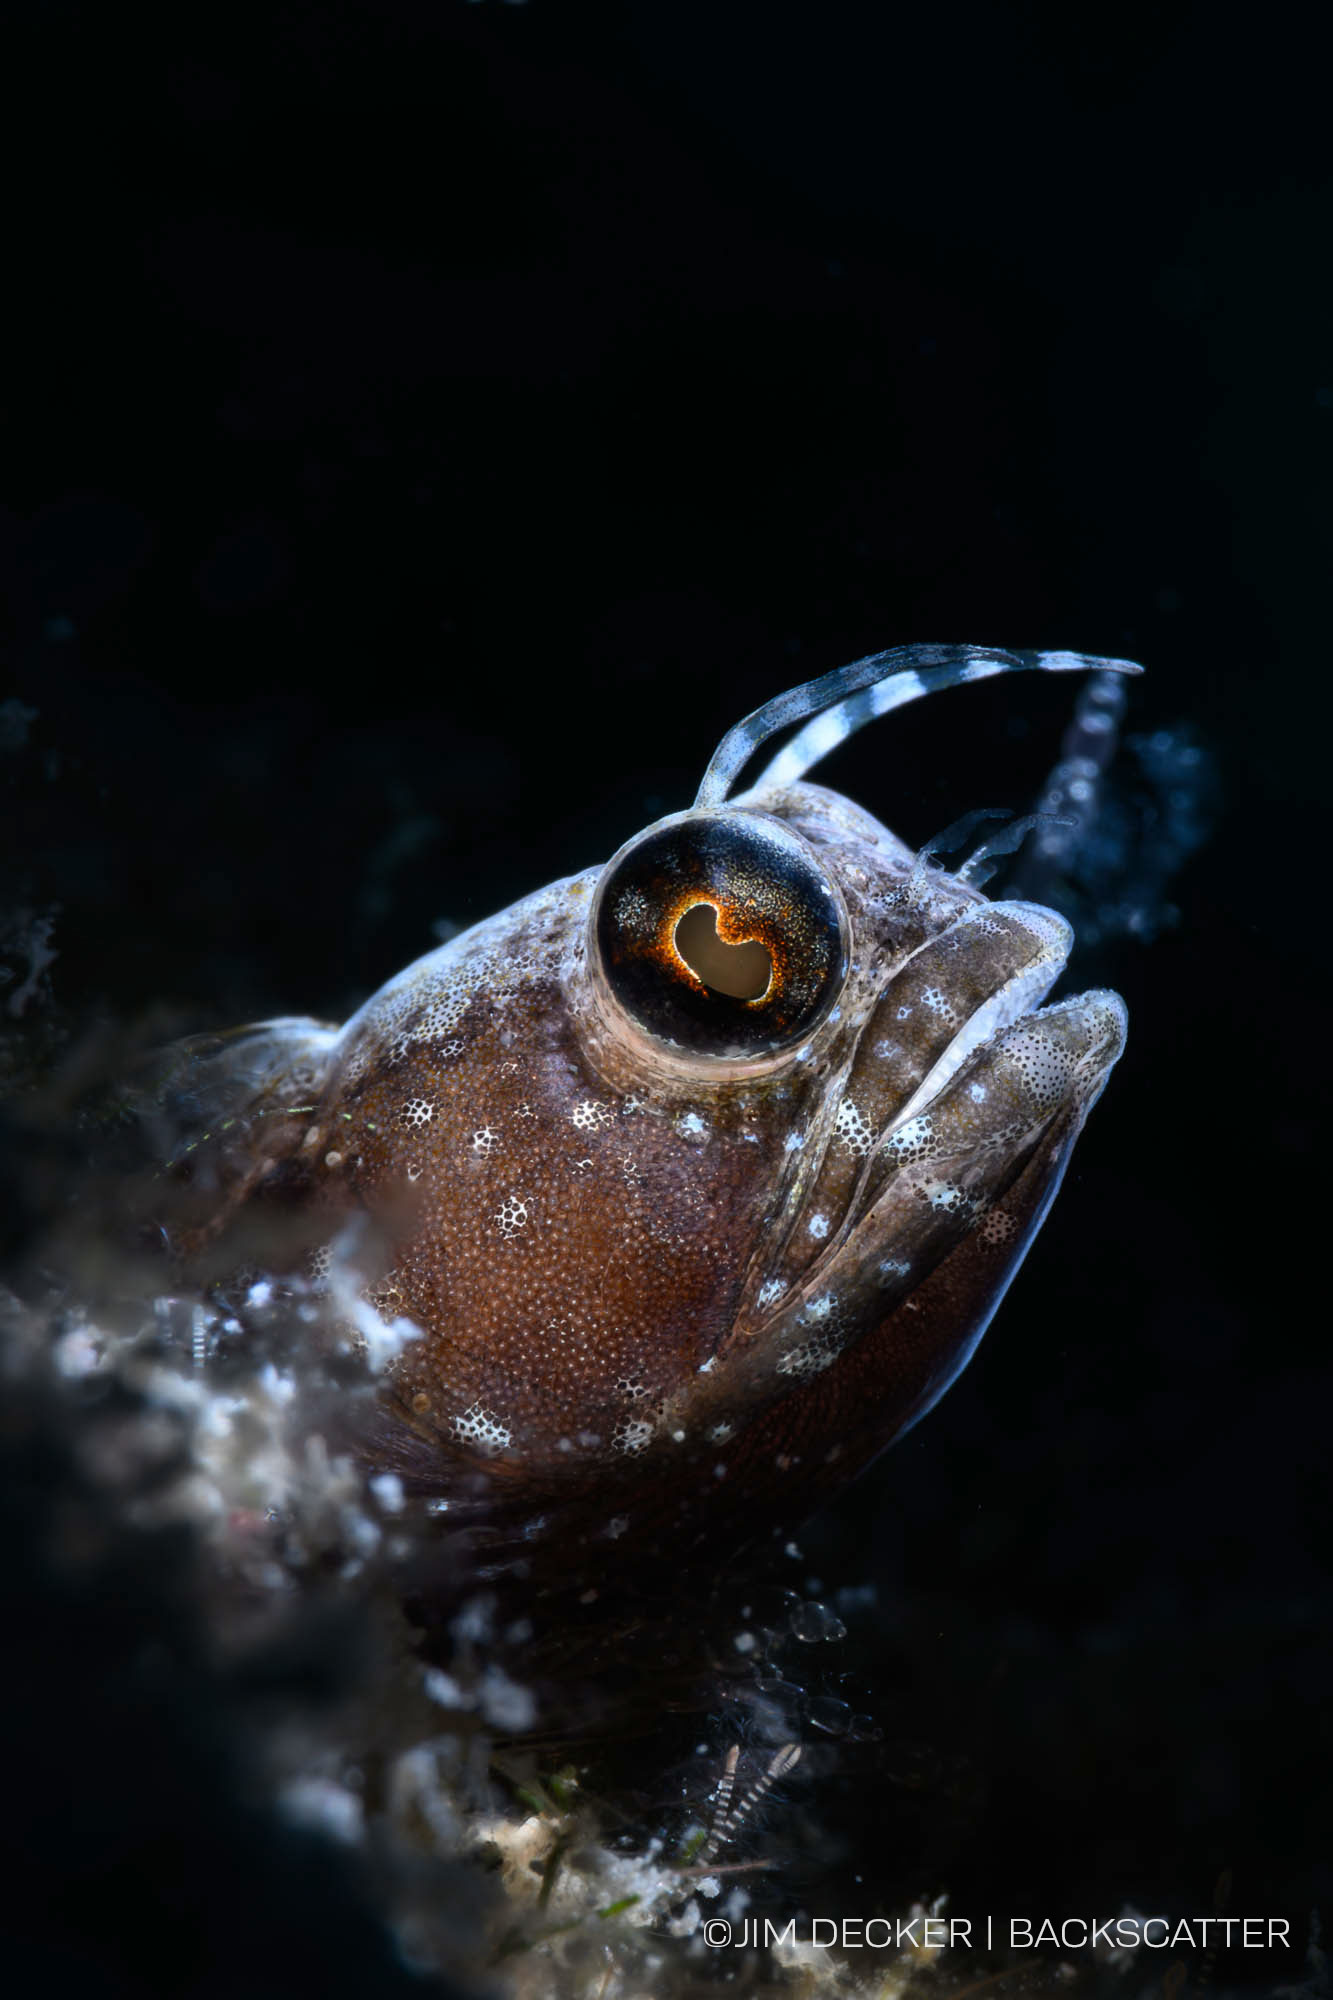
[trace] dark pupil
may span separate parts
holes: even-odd
[[[744,1000],[757,999],[769,988],[772,970],[769,952],[755,940],[732,945],[717,935],[717,911],[710,905],[700,903],[690,908],[675,925],[674,942],[679,955],[706,987],[725,995]]]

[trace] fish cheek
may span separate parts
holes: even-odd
[[[435,1437],[441,1469],[482,1457],[500,1481],[518,1489],[548,1473],[561,1485],[591,1462],[626,1467],[663,1425],[664,1409],[721,1339],[734,1314],[743,1245],[756,1228],[763,1205],[752,1174],[753,1148],[732,1144],[698,1115],[674,1120],[602,1083],[583,1063],[575,1037],[560,1030],[559,992],[534,995],[531,1021],[510,1005],[502,1024],[475,1025],[464,1053],[434,1074],[429,1050],[381,1081],[376,1122],[408,1137],[384,1152],[368,1196],[374,1214],[385,1217],[407,1169],[420,1174],[420,1212],[396,1242],[384,1297],[423,1331],[405,1350],[394,1376],[394,1399],[418,1437]],[[414,1129],[404,1107],[428,1103],[432,1116]]]

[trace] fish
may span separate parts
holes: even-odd
[[[230,1092],[229,1116],[174,1163],[195,1203],[174,1247],[216,1278],[243,1241],[247,1270],[279,1268],[334,1302],[333,1320],[381,1369],[372,1409],[351,1442],[367,1470],[392,1476],[502,1558],[582,1581],[653,1553],[685,1575],[799,1519],[854,1478],[933,1407],[968,1363],[1047,1214],[1084,1124],[1126,1042],[1126,1008],[1109,989],[1047,1001],[1074,944],[1066,918],[1036,902],[988,899],[981,884],[1012,830],[950,869],[947,838],[914,851],[860,804],[806,778],[817,761],[872,719],[929,693],[1013,671],[1133,675],[1135,663],[1070,654],[918,645],[881,652],[779,695],[727,732],[691,805],[639,830],[606,862],[540,888],[399,971],[341,1027],[293,1016],[216,1041],[192,1059],[199,1101]],[[734,788],[756,749],[798,725],[748,790]]]

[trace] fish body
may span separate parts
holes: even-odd
[[[651,1541],[662,1553],[718,1555],[808,1508],[848,1480],[932,1406],[966,1364],[1046,1213],[1083,1124],[1125,1042],[1124,1004],[1106,990],[1043,1006],[1073,943],[1064,918],[1032,902],[991,902],[972,881],[911,850],[869,813],[834,791],[790,777],[787,751],[751,791],[727,800],[728,775],[707,779],[698,804],[639,833],[608,863],[544,887],[401,971],[339,1030],[299,1021],[272,1024],[246,1045],[247,1101],[211,1183],[220,1217],[255,1208],[300,1217],[303,1269],[400,1337],[362,1456],[508,1540],[610,1559]],[[851,714],[891,677],[815,683]],[[947,662],[1036,658],[948,652]],[[803,691],[815,721],[826,726],[830,707]]]

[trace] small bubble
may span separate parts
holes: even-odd
[[[846,1636],[846,1628],[841,1619],[821,1602],[806,1600],[794,1605],[789,1614],[789,1629],[796,1638],[805,1643],[839,1640]]]

